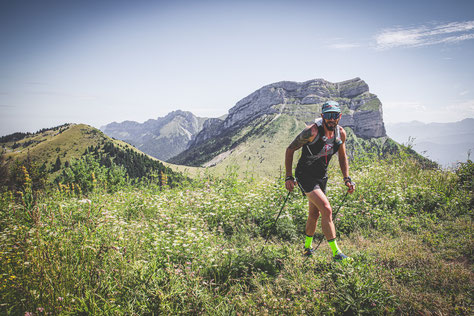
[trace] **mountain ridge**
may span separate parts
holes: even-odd
[[[275,119],[282,115],[293,115],[299,120],[311,122],[320,111],[322,103],[327,100],[332,99],[338,101],[341,105],[343,116],[339,125],[351,128],[357,136],[366,139],[386,136],[383,120],[382,105],[377,96],[369,92],[369,86],[357,76],[356,78],[334,83],[321,79],[313,79],[302,82],[284,81],[277,82],[266,85],[256,90],[240,100],[228,110],[228,114],[218,118],[200,118],[189,112],[179,110],[171,112],[163,118],[146,120],[143,124],[132,121],[125,121],[121,123],[114,122],[101,127],[101,130],[110,136],[127,142],[153,157],[171,162],[176,162],[175,157],[197,146],[201,146],[209,139],[219,137],[236,131],[245,127],[256,119],[266,116],[271,116]],[[216,147],[217,140],[214,145],[216,156],[223,152]]]
[[[283,166],[283,151],[293,139],[308,123],[312,123],[320,114],[322,104],[329,99],[339,101],[343,115],[339,124],[348,130],[354,139],[349,144],[358,150],[372,146],[379,146],[377,150],[384,151],[394,146],[393,142],[387,137],[383,121],[382,104],[376,95],[369,92],[368,86],[360,77],[336,83],[332,83],[322,79],[309,80],[301,83],[288,81],[279,82],[267,85],[255,91],[239,101],[230,109],[226,120],[212,122],[198,133],[190,147],[168,161],[177,164],[212,167],[222,170],[233,165],[243,166],[247,169],[268,174],[274,174],[276,168]],[[357,152],[349,148],[351,153]]]
[[[387,124],[387,132],[395,140],[400,143],[404,143],[412,146],[415,151],[429,157],[444,166],[448,167],[460,161],[467,161],[469,152],[474,150],[474,118],[466,118],[457,122],[443,122],[424,123],[417,121],[394,123]]]
[[[50,184],[75,161],[82,159],[87,155],[92,155],[105,167],[110,168],[113,164],[124,169],[125,175],[132,179],[151,178],[155,175],[162,173],[167,175],[170,183],[180,181],[185,178],[180,171],[175,171],[170,164],[166,164],[145,154],[134,147],[122,141],[110,138],[98,129],[85,124],[73,124],[69,123],[57,127],[43,129],[35,133],[16,133],[0,137],[0,143],[2,147],[2,168],[12,166],[18,163],[29,165],[33,164],[46,174]]]
[[[198,117],[189,111],[175,110],[162,117],[155,119],[150,119],[142,123],[127,120],[120,123],[113,122],[99,128],[107,135],[124,141],[134,146],[138,149],[156,158],[164,161],[173,156],[186,149],[189,143],[202,128],[204,123],[209,119],[207,118]]]
[[[203,141],[212,136],[216,136],[224,130],[232,128],[237,124],[242,126],[259,116],[288,112],[285,105],[300,105],[304,107],[313,107],[310,111],[315,114],[316,110],[320,110],[321,104],[330,99],[337,100],[340,104],[344,115],[339,125],[352,128],[359,137],[367,138],[387,136],[383,121],[381,101],[375,95],[370,93],[368,85],[360,78],[356,78],[336,83],[332,83],[323,79],[314,79],[303,82],[282,81],[263,86],[239,101],[229,110],[229,114],[223,122],[215,122],[212,127],[215,132],[209,132],[204,129],[199,133],[205,133],[207,137],[196,136]],[[198,141],[192,144],[197,145]],[[314,108],[315,104],[319,107]]]

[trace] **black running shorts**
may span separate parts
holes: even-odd
[[[305,175],[301,175],[296,178],[296,180],[300,188],[304,193],[308,193],[316,189],[321,189],[325,194],[328,179],[327,177],[321,178],[316,178],[309,176]]]

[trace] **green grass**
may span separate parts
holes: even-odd
[[[12,166],[16,160],[23,162],[29,159],[39,167],[44,165],[45,169],[49,171],[48,177],[51,183],[65,169],[63,164],[72,162],[79,159],[83,156],[86,149],[99,146],[102,147],[106,144],[111,144],[122,151],[130,151],[141,155],[145,155],[148,159],[162,163],[159,160],[143,153],[134,147],[122,141],[110,138],[99,130],[90,126],[83,124],[66,124],[66,125],[29,135],[16,142],[11,141],[5,143],[1,143],[5,161]],[[174,171],[183,173],[187,176],[193,176],[200,173],[202,168],[165,164]],[[55,164],[58,156],[62,166],[59,171],[50,171]]]
[[[360,107],[359,109],[358,107],[358,111],[379,111],[382,105],[379,99],[375,97],[371,99]]]
[[[3,144],[7,147],[6,155],[6,159],[13,159],[26,160],[28,153],[32,159],[38,163],[54,164],[58,156],[64,161],[73,159],[77,159],[82,155],[86,148],[92,145],[96,145],[101,142],[105,141],[106,137],[103,133],[91,127],[84,124],[72,124],[64,127],[59,130],[52,130],[28,136],[17,142],[20,146],[12,150],[13,142]]]
[[[302,257],[307,203],[298,191],[292,194],[261,254],[267,232],[272,226],[286,192],[280,179],[268,180],[243,174],[238,168],[228,168],[224,178],[205,172],[195,181],[176,188],[160,190],[156,185],[124,186],[114,193],[107,192],[106,183],[101,183],[87,196],[78,196],[66,190],[44,193],[32,204],[5,192],[0,200],[0,310],[2,314],[23,315],[27,312],[38,314],[180,314],[235,315],[259,314],[281,315],[322,314],[326,315],[443,314],[473,314],[472,193],[472,176],[465,176],[470,164],[457,173],[438,170],[423,170],[418,163],[406,158],[395,157],[387,160],[353,161],[351,175],[358,188],[343,205],[336,219],[340,247],[355,260],[351,263],[337,264],[332,262],[329,248],[325,241],[309,261]],[[335,164],[331,165],[328,195],[334,209],[341,203],[344,193],[340,172]],[[319,225],[316,238],[321,235]]]

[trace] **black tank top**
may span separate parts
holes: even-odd
[[[302,154],[298,162],[296,170],[296,175],[299,176],[309,175],[316,178],[324,178],[327,174],[327,167],[331,158],[338,150],[342,142],[340,136],[339,124],[336,126],[333,137],[328,140],[324,134],[323,119],[319,119],[315,123],[318,129],[318,134],[312,142],[307,144],[302,147]]]

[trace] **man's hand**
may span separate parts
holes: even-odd
[[[295,186],[296,181],[295,180],[293,177],[287,177],[285,181],[285,186],[288,191],[292,192]]]
[[[344,177],[345,184],[348,188],[348,192],[352,194],[354,192],[355,188],[355,183],[353,182],[352,181],[350,177],[346,177],[345,179]]]

